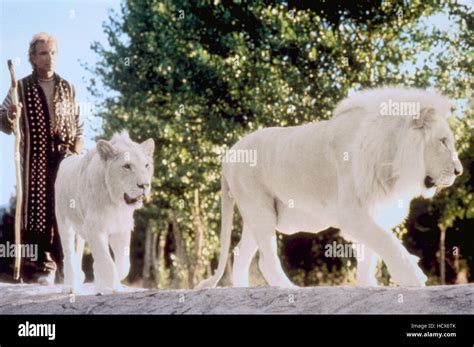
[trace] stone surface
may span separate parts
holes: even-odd
[[[320,287],[300,288],[294,290],[270,287],[234,288],[221,288],[197,290],[149,290],[129,288],[123,293],[107,295],[94,295],[92,284],[85,284],[85,294],[79,295],[63,294],[63,287],[59,285],[49,287],[27,284],[0,284],[0,314],[474,314],[474,284],[446,286],[432,286],[424,288],[405,288],[391,287],[369,288],[344,286],[340,287]]]

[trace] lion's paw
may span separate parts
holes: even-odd
[[[411,255],[407,253],[395,264],[387,264],[390,274],[396,283],[401,286],[412,287],[424,287],[427,281],[427,277],[420,268],[417,263],[418,259],[416,256]]]
[[[84,294],[86,293],[82,285],[64,285],[63,288],[62,293],[65,294]]]
[[[96,290],[96,295],[110,295],[115,293],[115,292],[114,288],[110,287],[97,287]]]
[[[120,293],[127,292],[129,288],[121,284],[116,284],[113,286],[96,286],[96,294],[99,295],[107,295]]]

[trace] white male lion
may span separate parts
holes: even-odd
[[[221,250],[218,268],[214,276],[200,283],[199,288],[215,286],[224,273],[231,237],[233,200],[237,205],[244,222],[241,240],[233,260],[233,286],[248,286],[249,267],[255,254],[259,250],[259,267],[266,281],[272,286],[293,287],[282,269],[277,253],[276,230],[287,235],[301,231],[318,232],[330,226],[339,228],[344,236],[365,246],[365,255],[358,265],[357,285],[376,285],[375,268],[377,257],[381,256],[395,282],[402,286],[423,286],[427,278],[417,264],[417,258],[409,254],[390,230],[407,216],[410,201],[417,196],[432,197],[438,187],[450,186],[463,170],[455,152],[453,135],[446,120],[452,104],[447,98],[436,93],[416,89],[388,88],[360,91],[338,103],[331,120],[299,126],[283,128],[276,127],[259,130],[241,139],[231,150],[236,151],[248,150],[257,152],[257,166],[228,160],[222,164],[222,209]]]
[[[96,147],[83,156],[71,156],[61,162],[55,185],[56,205],[56,215],[64,256],[64,280],[66,291],[81,292],[80,287],[84,280],[84,274],[81,269],[84,240],[89,244],[94,261],[94,274],[96,287],[99,293],[110,293],[121,289],[120,281],[127,276],[130,268],[129,251],[131,232],[133,228],[133,212],[142,206],[142,198],[150,194],[153,166],[154,140],[149,139],[140,144],[133,142],[126,131],[113,136],[111,141],[98,140]],[[109,244],[112,249],[115,261],[110,257]],[[77,233],[77,251],[75,245],[75,233]]]

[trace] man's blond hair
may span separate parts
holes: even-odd
[[[33,64],[32,58],[36,53],[37,43],[41,42],[54,44],[57,50],[58,46],[56,38],[49,34],[44,32],[40,32],[40,33],[35,34],[31,40],[29,46],[29,54],[28,58],[31,65],[35,70],[34,62]]]

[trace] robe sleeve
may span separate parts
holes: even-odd
[[[11,134],[13,131],[13,121],[12,121],[8,118],[7,111],[9,107],[11,104],[11,99],[9,93],[8,93],[2,104],[0,106],[0,131],[1,131],[7,134]]]
[[[73,85],[71,85],[72,91],[72,98],[73,98],[72,102],[74,103],[75,107],[74,106],[75,114],[75,119],[76,135],[76,139],[84,137],[83,136],[83,122],[81,122],[80,115],[80,111],[79,107],[76,106],[75,93],[75,89]]]

